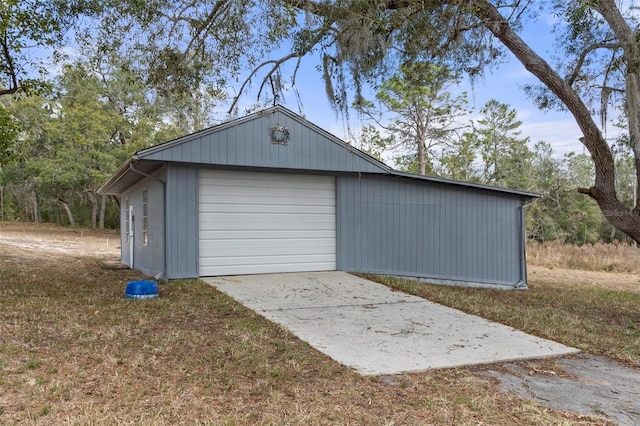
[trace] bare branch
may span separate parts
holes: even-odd
[[[617,49],[623,47],[618,43],[603,42],[599,43],[595,43],[591,45],[586,47],[581,53],[578,58],[578,62],[574,68],[573,72],[564,79],[569,85],[573,85],[573,84],[579,75],[585,60],[588,55],[596,50],[601,49]]]
[[[229,6],[229,0],[221,0],[216,3],[207,17],[199,28],[197,28],[188,45],[184,51],[185,54],[189,52],[194,44],[200,37],[203,32],[205,33],[205,37],[209,34],[210,27],[218,15],[219,13],[223,13]]]
[[[238,102],[246,87],[259,70],[269,65],[272,65],[267,74],[262,81],[259,94],[261,93],[264,86],[269,80],[274,73],[278,71],[280,66],[286,62],[294,58],[299,58],[301,55],[297,53],[291,53],[277,60],[267,60],[257,66],[244,81],[237,94],[233,99],[232,103],[228,111],[229,114],[234,110]]]

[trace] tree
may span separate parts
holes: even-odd
[[[465,132],[458,138],[452,141],[450,145],[444,148],[440,161],[438,171],[438,175],[452,179],[468,181],[481,181],[482,175],[477,169],[478,145],[477,139],[475,134],[472,130],[471,132]]]
[[[483,163],[482,181],[488,184],[501,185],[526,190],[529,186],[525,180],[530,175],[527,171],[532,154],[527,146],[528,138],[519,138],[521,132],[518,130],[522,123],[517,118],[517,112],[505,104],[493,99],[486,103],[480,111],[481,117],[474,126],[473,136]]]
[[[0,171],[2,170],[2,166],[13,157],[13,146],[19,131],[18,125],[14,119],[4,106],[0,104]]]
[[[376,94],[378,105],[360,98],[356,104],[356,108],[367,117],[375,121],[380,127],[389,132],[391,143],[386,147],[403,152],[399,159],[408,158],[417,162],[417,172],[423,175],[427,172],[433,173],[433,159],[436,154],[433,150],[449,141],[451,133],[461,128],[456,122],[457,118],[465,114],[466,92],[454,97],[446,90],[459,82],[446,66],[427,63],[416,63],[400,66],[400,71],[384,81]],[[392,118],[388,119],[389,114]]]
[[[58,0],[3,0],[0,4],[0,96],[41,88],[43,81],[40,75],[48,73],[41,62],[42,55],[52,53],[48,49],[54,49],[54,53],[60,56],[65,34],[72,29],[80,15],[98,13],[102,8],[101,1],[77,0],[66,1]]]
[[[64,221],[72,225],[78,223],[102,228],[109,213],[106,209],[111,200],[97,195],[97,189],[129,155],[138,150],[195,130],[189,126],[197,121],[202,125],[208,125],[208,118],[200,117],[203,100],[194,98],[190,103],[187,98],[177,105],[156,93],[127,68],[126,61],[111,58],[106,62],[88,59],[64,66],[59,77],[37,96],[6,97],[2,101],[20,131],[14,145],[14,160],[7,163],[0,178],[0,184],[5,184],[20,219],[38,221],[40,217],[55,222]],[[195,111],[199,115],[195,121],[190,111]]]

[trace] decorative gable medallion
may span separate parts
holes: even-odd
[[[277,125],[270,128],[269,133],[272,144],[288,145],[290,137],[289,129],[284,126]]]

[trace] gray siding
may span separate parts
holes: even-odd
[[[121,246],[122,260],[127,264],[129,260],[129,245],[126,239],[126,205],[128,200],[129,204],[134,206],[134,267],[148,275],[154,276],[164,271],[164,194],[163,184],[155,180],[145,178],[129,191],[121,196]],[[143,190],[148,190],[148,245],[143,244]],[[164,173],[160,173],[159,178],[163,177]]]
[[[139,153],[139,159],[174,162],[277,169],[309,170],[331,172],[351,172],[386,173],[388,169],[324,131],[296,116],[286,113],[280,108],[224,124]],[[269,132],[271,127],[276,125],[288,127],[290,138],[288,145],[271,143]]]
[[[192,278],[198,276],[198,172],[195,166],[181,166],[170,164],[167,171],[166,195],[167,199],[167,278]]]
[[[496,284],[514,286],[523,279],[522,258],[521,200],[517,197],[480,190],[468,189],[398,177],[364,176],[339,176],[337,189],[338,239],[338,269],[355,272],[366,272],[436,279],[442,281]]]

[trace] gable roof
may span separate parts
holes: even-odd
[[[146,168],[145,173],[161,164],[172,162],[241,167],[301,170],[344,173],[371,173],[388,174],[391,168],[282,106],[278,105],[271,108],[220,124],[204,130],[149,148],[138,151],[99,189],[99,193],[118,195],[144,176],[131,169],[133,163],[139,168]],[[274,143],[270,134],[275,130],[288,133],[288,140]],[[141,164],[153,161],[155,166]]]
[[[159,145],[138,151],[126,161],[98,191],[100,194],[119,195],[138,182],[170,162],[237,167],[344,173],[381,174],[506,193],[527,198],[537,197],[537,194],[473,183],[399,172],[341,140],[330,133],[280,105],[276,106],[199,131]],[[274,130],[289,135],[286,141],[273,141],[271,134]]]

